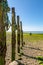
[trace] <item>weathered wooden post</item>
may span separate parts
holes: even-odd
[[[22,22],[20,20],[20,52],[22,55],[23,51],[22,49],[23,45],[23,33],[22,26]]]
[[[4,12],[3,9],[0,3],[0,65],[5,65],[5,61],[6,49],[6,34],[4,21],[3,17],[5,16],[3,16]]]
[[[23,39],[22,34],[22,22],[20,20],[20,48],[22,48]]]
[[[19,28],[20,19],[18,15],[17,18],[17,41],[18,49],[18,53],[20,53],[20,26]]]
[[[22,43],[22,48],[24,44],[23,39],[23,29],[21,33]]]
[[[16,36],[15,32],[16,28],[15,29],[16,25],[15,14],[15,8],[13,6],[12,11],[12,61],[15,60],[15,56],[16,44]]]

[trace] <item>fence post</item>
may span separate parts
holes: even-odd
[[[24,44],[23,39],[23,29],[22,32],[22,36],[21,34],[22,42],[22,48]]]
[[[18,49],[18,53],[20,53],[20,25],[19,27],[20,19],[18,15],[17,18],[17,41]]]
[[[5,29],[4,18],[3,20],[4,16],[4,14],[3,16],[4,12],[1,5],[0,6],[0,65],[5,65],[5,61],[6,51],[6,33]]]
[[[16,25],[15,14],[15,8],[13,6],[12,11],[12,61],[15,60],[15,56],[16,44],[16,36],[15,32],[16,28],[15,29]]]
[[[22,35],[22,22],[20,20],[20,48],[22,48],[23,39],[21,38],[23,38]]]

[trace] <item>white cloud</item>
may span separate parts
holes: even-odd
[[[43,31],[43,27],[37,26],[23,26],[23,31]]]

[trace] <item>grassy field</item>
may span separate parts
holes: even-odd
[[[34,42],[39,40],[43,40],[43,34],[34,34],[30,35],[29,33],[24,33],[23,36],[24,41],[28,41],[27,40],[31,42]],[[11,34],[12,33],[8,32],[7,33],[8,40],[7,40],[8,42],[9,38],[11,38]]]
[[[39,40],[43,40],[43,34],[33,34],[31,35],[27,33],[24,33],[24,42],[26,40],[27,41],[28,40],[30,42],[35,42]]]
[[[35,42],[42,41],[43,39],[43,34],[33,34],[31,35],[27,33],[24,33],[23,36],[23,38],[26,43],[29,42],[34,43]],[[9,32],[7,32],[7,43],[11,43],[11,33]],[[43,57],[41,56],[37,56],[39,64],[42,65],[43,65]],[[37,45],[37,44],[36,43],[36,45]],[[40,59],[41,59],[41,60],[40,61]]]

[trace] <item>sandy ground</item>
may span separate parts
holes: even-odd
[[[27,42],[26,42],[22,50],[23,54],[21,57],[22,57],[22,60],[17,60],[23,64],[19,64],[21,65],[24,64],[25,65],[39,65],[38,60],[35,58],[38,56],[43,56],[43,41],[39,41],[41,40],[34,42],[35,43]],[[6,59],[6,65],[8,65],[11,61],[11,44],[7,44],[7,48]]]

